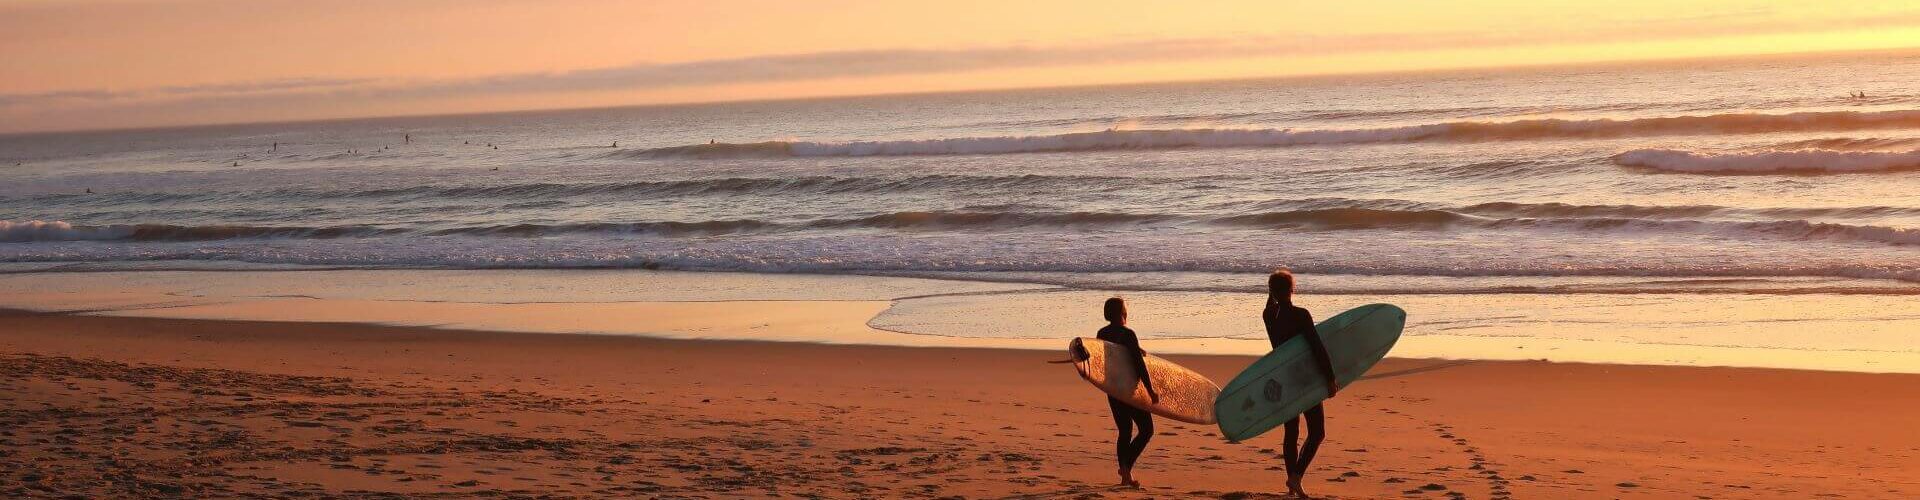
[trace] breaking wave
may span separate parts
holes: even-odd
[[[972,137],[907,140],[834,142],[790,141],[709,144],[608,152],[608,159],[831,157],[1006,154],[1086,151],[1264,147],[1421,142],[1426,141],[1495,141],[1605,138],[1666,135],[1721,134],[1920,128],[1920,110],[1891,111],[1835,111],[1776,114],[1742,113],[1627,119],[1538,119],[1498,122],[1463,121],[1396,127],[1353,129],[1196,128],[1188,129],[1111,130],[1028,136]]]
[[[1323,208],[1269,211],[1242,215],[1216,216],[1114,212],[933,211],[903,211],[866,216],[781,222],[745,219],[702,221],[660,221],[548,224],[529,223],[431,228],[407,228],[360,226],[300,227],[215,225],[191,226],[156,224],[86,226],[57,221],[0,222],[0,242],[95,241],[171,242],[240,239],[312,239],[456,236],[525,238],[571,235],[635,235],[687,237],[745,233],[780,233],[829,230],[929,231],[990,231],[1026,228],[1067,229],[1133,225],[1208,226],[1232,228],[1319,231],[1372,230],[1448,230],[1456,228],[1491,230],[1536,229],[1579,232],[1626,231],[1729,234],[1800,240],[1824,240],[1920,246],[1920,229],[1797,220],[1723,220],[1686,218],[1733,210],[1710,206],[1644,207],[1495,203],[1449,209]],[[1831,210],[1872,210],[1864,209],[1789,209],[1781,215],[1826,215]]]

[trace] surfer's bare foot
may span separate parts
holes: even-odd
[[[1127,469],[1119,469],[1120,485],[1138,488],[1141,484],[1139,482],[1131,477],[1131,471]]]
[[[1302,486],[1303,476],[1289,476],[1287,483],[1289,495],[1303,499],[1313,498],[1305,492]]]

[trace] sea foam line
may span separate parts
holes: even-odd
[[[1790,240],[1817,240],[1880,243],[1898,246],[1920,245],[1920,229],[1788,219],[1782,220],[1733,220],[1658,218],[1661,214],[1623,217],[1618,209],[1605,207],[1475,205],[1451,209],[1397,209],[1345,207],[1263,211],[1236,215],[1187,215],[1119,212],[903,211],[864,216],[790,221],[739,219],[694,221],[591,222],[551,224],[520,223],[451,227],[317,226],[276,226],[133,224],[85,226],[59,221],[0,222],[0,243],[83,241],[187,242],[238,239],[314,239],[452,236],[530,238],[573,235],[690,237],[748,233],[835,231],[993,232],[1027,229],[1060,230],[1131,225],[1180,226],[1211,226],[1256,230],[1339,231],[1350,230],[1552,230],[1578,233],[1624,231],[1682,234],[1728,234]],[[1526,211],[1564,214],[1559,216],[1510,217],[1500,215]]]

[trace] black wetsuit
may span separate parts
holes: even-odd
[[[1108,400],[1118,432],[1116,455],[1121,468],[1130,470],[1147,445],[1154,432],[1152,417],[1148,411],[1135,408],[1109,395]],[[1154,390],[1146,368],[1142,351],[1135,333],[1125,326],[1111,324],[1098,331],[1097,338],[1127,347],[1134,353],[1132,361],[1135,373],[1140,374],[1141,381],[1150,391]],[[1138,433],[1131,432],[1138,427]]]
[[[1314,321],[1309,311],[1289,303],[1269,302],[1262,314],[1262,318],[1272,345],[1275,349],[1294,337],[1304,334],[1312,354],[1328,380],[1333,380],[1331,361],[1324,344],[1314,328]],[[1298,446],[1300,417],[1285,423],[1283,457],[1290,477],[1302,476],[1307,469],[1324,437],[1324,410],[1322,405],[1316,405],[1302,413],[1309,429],[1304,446]]]

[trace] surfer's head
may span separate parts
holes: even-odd
[[[1127,312],[1124,300],[1119,297],[1113,297],[1106,300],[1103,307],[1103,315],[1106,320],[1114,324],[1124,324],[1127,316]]]
[[[1295,288],[1295,277],[1288,269],[1277,269],[1269,276],[1269,289],[1270,297],[1274,299],[1289,302]]]

